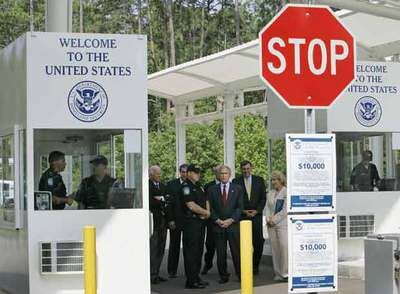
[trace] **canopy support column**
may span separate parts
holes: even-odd
[[[224,127],[224,164],[230,167],[232,171],[232,177],[236,176],[235,175],[235,147],[234,124],[234,118],[235,118],[233,113],[234,103],[236,96],[234,93],[228,92],[224,94],[224,107],[223,111],[224,115],[223,117],[224,121],[223,125]]]
[[[47,0],[46,3],[46,24],[45,24],[47,32],[72,32],[72,15],[73,13],[72,8],[72,4],[73,0]]]
[[[181,121],[185,118],[186,114],[186,105],[182,104],[175,105],[176,113],[175,123],[176,127],[176,160],[177,166],[176,165],[177,172],[179,169],[179,165],[185,163],[186,157],[186,127],[184,123]]]

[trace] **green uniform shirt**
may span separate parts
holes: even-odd
[[[98,181],[94,175],[90,176],[90,177],[83,179],[78,191],[76,192],[75,200],[79,202],[83,205],[84,209],[104,209],[109,208],[108,201],[108,197],[110,189],[117,180],[107,175],[103,178],[101,182]]]

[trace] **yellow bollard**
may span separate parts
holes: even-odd
[[[252,222],[248,220],[240,222],[240,247],[241,269],[241,294],[253,294],[253,256],[252,233]]]
[[[83,231],[84,249],[84,284],[85,294],[97,294],[96,273],[96,230],[94,226],[85,226]]]

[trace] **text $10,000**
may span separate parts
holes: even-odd
[[[298,169],[302,169],[315,170],[320,170],[325,169],[325,164],[323,163],[312,163],[307,162],[303,163],[298,163]]]
[[[320,244],[317,243],[313,244],[301,244],[300,247],[300,251],[310,251],[325,250],[327,249],[327,245],[325,244]]]

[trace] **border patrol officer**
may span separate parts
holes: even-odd
[[[48,191],[52,193],[52,206],[53,210],[61,210],[65,208],[65,204],[71,205],[73,203],[73,199],[67,196],[66,186],[63,181],[62,177],[60,173],[64,171],[66,166],[65,157],[65,153],[58,151],[53,151],[49,154],[48,161],[51,167],[45,171],[42,175],[40,179],[39,186],[39,191]]]
[[[77,192],[75,196],[75,200],[81,204],[83,209],[104,209],[109,208],[109,192],[111,187],[116,183],[116,179],[108,175],[107,172],[108,161],[106,157],[102,155],[98,156],[89,162],[94,166],[94,174],[87,178],[83,179]]]
[[[182,192],[181,197],[183,204],[183,209],[185,217],[183,235],[183,247],[185,271],[187,280],[185,288],[189,289],[204,289],[209,284],[200,279],[201,261],[203,253],[204,243],[205,220],[210,217],[210,207],[204,191],[198,183],[200,179],[200,167],[191,163],[187,170],[188,180],[182,184]]]
[[[167,192],[170,196],[170,204],[168,208],[167,218],[170,235],[169,251],[168,256],[168,268],[169,278],[177,278],[177,270],[179,262],[180,251],[183,228],[184,219],[182,207],[182,203],[180,197],[182,185],[187,179],[187,164],[182,164],[179,168],[180,177],[171,181],[167,185]]]

